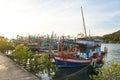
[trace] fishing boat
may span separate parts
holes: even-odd
[[[100,40],[96,40],[91,38],[87,36],[85,25],[83,14],[82,7],[81,8],[82,16],[83,20],[83,24],[85,33],[85,35],[81,37],[79,37],[75,40],[65,40],[64,37],[60,43],[60,48],[57,53],[54,53],[54,57],[55,63],[58,67],[75,67],[87,65],[91,64],[93,59],[96,59],[94,60],[98,61],[102,60],[105,54],[105,52],[101,51],[101,43],[102,41]]]
[[[59,67],[74,67],[88,65],[91,63],[92,59],[93,58],[94,58],[98,61],[102,60],[105,54],[105,52],[101,51],[101,44],[100,46],[101,41],[90,39],[85,39],[83,40],[72,41],[66,40],[63,41],[64,45],[64,47],[62,44],[61,48],[61,52],[60,50],[59,52],[54,54],[55,64]],[[67,48],[65,47],[66,45],[67,47]]]

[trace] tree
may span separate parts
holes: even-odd
[[[51,73],[56,71],[57,70],[56,65],[53,64],[50,59],[49,55],[44,52],[40,55],[42,56],[40,56],[37,54],[33,54],[31,50],[27,47],[22,44],[18,45],[17,45],[14,51],[11,55],[11,58],[17,63],[22,66],[27,70],[35,74],[38,73],[43,73],[41,74],[46,73],[47,73],[50,78],[52,76]]]
[[[20,44],[21,45],[17,45],[14,52],[12,53],[12,57],[14,60],[15,61],[19,64],[26,68],[28,59],[30,59],[31,55],[32,57],[32,52],[33,51],[29,50],[29,48],[25,46]]]
[[[34,55],[33,56],[30,60],[29,71],[35,73],[40,73],[44,74],[45,73],[50,77],[52,77],[52,74],[51,73],[56,71],[57,69],[56,65],[54,65],[50,59],[49,55],[43,52],[41,55],[42,56]]]
[[[111,42],[112,43],[120,43],[120,35],[119,37],[120,33],[120,29],[119,31],[117,31],[111,34],[109,34],[102,36],[102,39],[107,43]]]
[[[108,64],[105,64],[102,68],[98,68],[97,71],[100,73],[96,76],[97,75],[93,75],[91,78],[94,80],[120,80],[120,63],[117,61],[112,61]]]
[[[3,53],[7,52],[9,50],[13,50],[14,48],[14,43],[10,40],[1,36],[0,37],[0,51]]]

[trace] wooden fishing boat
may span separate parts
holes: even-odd
[[[85,23],[83,15],[82,6],[81,9],[83,21],[83,24],[84,28],[85,36],[81,36],[80,39],[78,36],[77,40],[72,40],[74,41],[68,40],[64,40],[64,37],[61,43],[60,44],[60,50],[56,53],[54,55],[55,64],[59,67],[75,67],[79,66],[88,65],[92,63],[92,62],[94,58],[97,62],[98,61],[102,60],[105,54],[105,52],[101,51],[101,42],[100,40],[96,40],[91,38],[87,36],[86,30]]]
[[[101,41],[90,39],[85,39],[83,40],[84,39],[75,41],[64,40],[62,44],[63,44],[64,42],[64,47],[63,45],[61,46],[61,50],[57,53],[54,54],[55,64],[59,67],[74,67],[88,65],[91,63],[93,57],[94,58],[98,61],[101,60],[102,60],[105,54],[105,52],[101,51]],[[65,47],[66,45],[67,47],[67,48]]]

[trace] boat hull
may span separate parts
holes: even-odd
[[[88,59],[85,60],[84,58],[84,60],[82,59],[73,59],[65,58],[55,57],[55,64],[59,67],[77,67],[81,66],[90,65],[88,64],[92,61]]]

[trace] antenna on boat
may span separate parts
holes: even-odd
[[[81,12],[83,21],[83,25],[85,34],[85,37],[87,37],[87,33],[86,30],[84,17],[83,12],[82,5],[81,7]]]
[[[89,37],[91,37],[91,33],[89,29]]]

